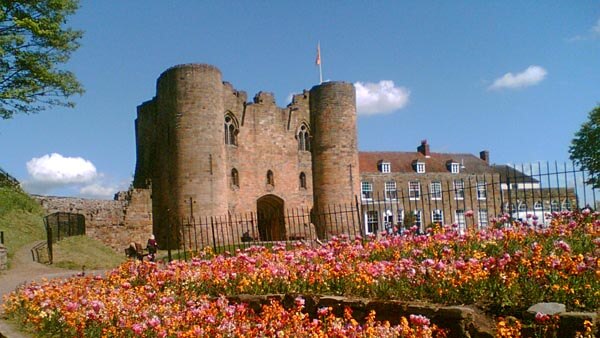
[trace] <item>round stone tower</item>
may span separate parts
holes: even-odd
[[[164,227],[169,224],[173,235],[175,230],[173,226],[199,215],[223,215],[227,213],[227,205],[226,194],[227,180],[225,164],[223,87],[220,70],[212,66],[203,64],[187,64],[173,67],[165,71],[157,80],[157,110],[163,122],[158,125],[161,130],[161,154],[157,157],[165,163],[160,163],[159,178],[153,181],[153,205],[155,233],[165,233]],[[161,238],[168,241],[172,242],[173,238]]]
[[[314,209],[318,215],[319,210],[326,210],[330,207],[342,205],[353,205],[355,196],[360,193],[359,188],[360,183],[357,138],[356,113],[356,95],[354,86],[350,83],[340,82],[328,82],[314,87],[310,91],[310,115],[312,135],[312,141],[311,145],[312,157],[313,189]],[[342,224],[343,220],[339,220],[334,217],[325,217],[321,220],[317,220],[320,236],[324,236],[328,233],[336,233],[338,226]]]

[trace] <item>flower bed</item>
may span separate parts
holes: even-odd
[[[249,294],[322,294],[387,299],[424,301],[449,305],[460,304],[474,304],[494,315],[519,315],[531,305],[540,302],[559,302],[567,305],[568,310],[596,311],[600,306],[600,215],[596,213],[563,213],[555,214],[549,228],[538,229],[501,219],[489,230],[459,235],[452,226],[432,228],[428,235],[408,234],[365,239],[335,238],[322,247],[315,249],[298,244],[291,250],[276,246],[270,249],[254,247],[228,255],[213,256],[208,250],[189,262],[176,261],[166,265],[150,263],[128,262],[104,277],[80,278],[30,285],[9,296],[5,306],[5,312],[48,336],[63,329],[76,335],[95,336],[110,335],[125,336],[138,334],[162,336],[270,335],[296,333],[307,336],[313,333],[329,335],[348,330],[348,334],[403,336],[433,334],[440,331],[424,322],[400,319],[397,326],[376,322],[373,315],[361,325],[348,316],[337,317],[325,312],[313,321],[300,311],[301,305],[285,311],[278,303],[269,304],[259,316],[242,304],[230,304],[222,298],[210,301],[206,296]]]

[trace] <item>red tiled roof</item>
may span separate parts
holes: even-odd
[[[493,169],[486,162],[471,154],[463,153],[430,153],[430,157],[426,158],[422,153],[418,152],[359,152],[359,167],[360,173],[379,173],[378,166],[379,161],[389,162],[391,166],[391,172],[412,173],[416,173],[412,163],[416,160],[425,163],[426,169],[426,173],[431,172],[450,172],[447,163],[450,161],[463,164],[464,168],[459,169],[461,173],[472,173],[476,174],[483,173],[494,173]]]

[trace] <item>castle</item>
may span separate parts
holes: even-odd
[[[415,226],[424,231],[429,223],[456,224],[462,232],[469,226],[487,227],[489,218],[505,213],[530,212],[529,204],[535,203],[541,211],[553,209],[550,204],[569,202],[574,194],[563,193],[563,197],[553,200],[551,190],[547,199],[542,194],[510,198],[513,193],[504,189],[510,181],[519,183],[516,170],[490,165],[489,151],[483,149],[478,156],[465,153],[434,153],[425,139],[414,152],[359,152],[357,145],[356,96],[353,84],[341,82],[325,82],[295,96],[286,108],[277,107],[272,93],[259,92],[250,103],[247,94],[222,81],[221,72],[213,66],[204,64],[184,64],[167,69],[157,80],[156,96],[138,107],[136,123],[137,160],[133,185],[137,193],[150,190],[153,230],[161,243],[175,243],[173,225],[181,225],[187,220],[211,216],[233,215],[249,212],[259,216],[249,222],[260,240],[284,240],[293,237],[286,229],[285,210],[296,209],[311,210],[310,225],[319,234],[334,233],[333,224],[338,220],[327,218],[317,221],[312,217],[329,206],[353,204],[360,213],[358,222],[353,222],[354,233],[368,234]],[[228,220],[230,230],[218,235],[229,238],[215,238],[213,229],[212,243],[239,241],[239,235],[249,227]],[[410,214],[410,221],[405,222],[405,213]],[[516,185],[512,192],[523,190]],[[200,240],[202,246],[209,241]]]
[[[221,72],[214,66],[203,64],[186,64],[172,67],[161,74],[157,81],[156,97],[138,106],[136,125],[137,160],[134,179],[134,189],[152,189],[152,208],[154,232],[164,244],[167,236],[167,225],[176,223],[183,219],[204,216],[234,214],[239,212],[254,211],[264,216],[259,220],[259,228],[266,229],[266,237],[274,240],[283,239],[285,230],[279,220],[284,209],[300,207],[307,208],[347,203],[360,193],[359,163],[356,122],[356,96],[353,84],[341,82],[326,82],[293,97],[292,102],[285,108],[277,107],[272,93],[259,92],[249,104],[246,92],[236,90],[231,84],[222,81]]]

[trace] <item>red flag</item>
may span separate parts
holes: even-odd
[[[320,43],[318,43],[317,50],[317,54],[315,64],[317,65],[321,65],[321,61],[320,48]]]

